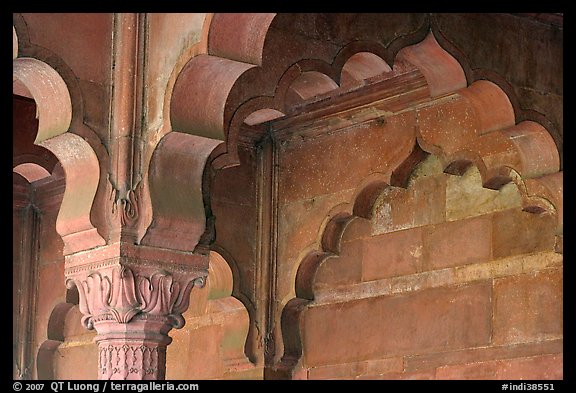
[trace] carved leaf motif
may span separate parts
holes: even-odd
[[[174,301],[170,298],[174,297],[172,290],[178,291],[178,284],[173,282],[173,277],[165,273],[162,272],[153,274],[150,278],[142,278],[140,286],[141,290],[141,296],[145,305],[142,309],[142,311],[155,315],[166,315],[170,313]]]
[[[187,308],[183,309],[180,307],[185,300],[189,302],[190,292],[193,286],[193,279],[183,285],[179,285],[179,290],[174,299],[171,310],[174,313],[180,313],[184,312]]]
[[[87,301],[86,291],[87,289],[81,281],[77,280],[69,279],[67,282],[67,288],[72,288],[72,286],[76,286],[79,296],[79,309],[82,314],[90,314],[90,310]]]
[[[155,315],[165,314],[169,311],[168,308],[166,298],[169,297],[169,287],[171,280],[171,276],[166,276],[162,274],[154,274],[150,279],[152,285],[156,290],[158,294],[157,300],[154,304],[150,304],[150,308],[148,309],[148,313]]]
[[[99,273],[91,273],[84,283],[87,287],[88,303],[91,314],[96,315],[106,312],[108,305],[111,288],[111,284],[108,278],[103,276]]]
[[[111,315],[118,323],[127,323],[138,313],[145,313],[157,316],[168,316],[173,327],[180,328],[184,325],[184,320],[181,314],[188,308],[190,300],[190,293],[194,286],[203,287],[205,282],[205,277],[187,278],[182,282],[178,281],[169,273],[165,271],[156,272],[149,277],[136,275],[129,267],[122,266],[112,269],[112,277],[104,276],[98,272],[92,272],[84,281],[69,279],[68,286],[77,285],[80,299],[79,306],[83,316],[82,322],[86,328],[92,329],[95,316]]]
[[[162,309],[166,311],[167,314],[171,313],[173,309],[174,304],[176,301],[180,292],[180,284],[177,282],[173,282],[172,276],[171,278],[162,280],[163,287],[162,302]]]
[[[199,287],[203,286],[204,278],[200,277],[189,281],[182,291],[180,291],[179,295],[174,304],[172,311],[175,314],[181,314],[187,310],[190,302],[190,293],[194,286],[198,285],[200,283]]]
[[[89,330],[93,330],[93,317],[90,310],[88,302],[87,291],[87,287],[84,282],[78,280],[68,279],[66,283],[67,288],[72,288],[72,286],[76,286],[79,296],[79,309],[83,316],[81,320],[82,325]]]
[[[115,269],[114,268],[112,281],[115,285],[113,287],[113,292],[107,308],[114,316],[117,321],[121,323],[128,323],[141,309],[140,304],[136,298],[135,278],[131,270],[122,266],[121,268]]]
[[[153,284],[148,278],[144,277],[138,277],[138,285],[139,293],[141,301],[142,309],[143,312],[147,312],[152,308],[153,308],[156,302],[159,295],[158,291],[155,291]]]

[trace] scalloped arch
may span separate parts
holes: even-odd
[[[379,174],[374,174],[361,181],[352,198],[348,203],[338,205],[331,213],[328,222],[322,226],[320,240],[317,247],[306,254],[299,265],[299,269],[296,278],[296,296],[303,299],[313,300],[314,298],[312,286],[316,269],[327,258],[337,256],[341,253],[341,242],[345,232],[355,220],[359,219],[364,222],[373,219],[373,211],[378,197],[388,189],[406,189],[411,186],[390,183],[389,178]],[[556,230],[557,235],[562,233],[563,212],[562,190],[563,176],[562,172],[551,173],[537,178],[523,179],[519,173],[508,167],[502,167],[501,170],[507,170],[511,180],[517,188],[521,198],[521,209],[534,214],[549,214],[556,218],[557,225]],[[414,170],[418,167],[419,163],[415,163],[412,168]],[[457,175],[463,176],[463,172]]]
[[[292,84],[301,74],[314,71],[324,74],[338,84],[345,64],[355,53],[372,52],[382,59],[381,68],[386,71],[387,58],[391,58],[392,49],[378,39],[378,32],[357,41],[345,37],[351,32],[335,32],[340,35],[338,45],[328,44],[322,41],[291,36],[287,41],[285,36],[286,20],[289,16],[282,14],[244,14],[240,17],[216,14],[211,20],[208,44],[208,54],[196,56],[188,62],[176,79],[170,103],[170,118],[175,131],[209,137],[225,141],[225,148],[213,163],[217,169],[239,164],[237,150],[239,127],[251,113],[266,108],[271,108],[287,114],[290,105],[286,105],[286,93]],[[436,72],[454,72],[454,59],[441,50],[436,50],[439,64],[446,65],[437,67]],[[317,92],[312,86],[306,98],[324,97],[323,93],[328,93],[325,78],[317,78]],[[409,24],[414,29],[406,34],[410,37],[419,37],[427,27],[426,23],[411,20]],[[276,104],[254,105],[250,111],[238,111],[242,106],[257,98],[267,98]],[[382,72],[385,79],[407,71],[403,59],[393,72]],[[439,87],[447,91],[465,83],[462,71],[462,78],[457,76],[450,86]],[[327,22],[320,18],[305,27],[313,29],[315,24]],[[338,89],[329,89],[335,94],[341,94],[343,90],[340,85]],[[425,44],[418,52],[426,54],[429,50]],[[315,33],[307,30],[303,35]],[[284,53],[273,57],[272,53]]]
[[[218,151],[219,156],[214,162],[216,169],[239,164],[237,149],[239,127],[252,112],[268,108],[288,114],[297,102],[285,94],[301,74],[314,71],[324,74],[339,85],[339,89],[327,89],[319,78],[316,89],[309,82],[307,99],[325,98],[339,94],[351,88],[347,79],[342,86],[340,80],[344,67],[351,58],[360,53],[369,53],[373,61],[377,55],[383,62],[378,66],[381,72],[353,85],[357,88],[382,78],[389,79],[415,68],[425,76],[431,99],[464,89],[474,101],[474,88],[466,90],[468,84],[463,66],[439,44],[428,24],[420,21],[420,25],[411,20],[413,29],[400,37],[384,39],[386,27],[379,27],[380,31],[370,34],[358,27],[359,32],[342,31],[330,24],[330,19],[339,17],[322,15],[294,16],[279,14],[244,14],[237,16],[215,14],[209,22],[207,53],[191,59],[178,75],[172,93],[170,109],[170,117],[175,131],[213,138],[227,142]],[[512,126],[515,114],[507,97],[500,110],[489,100],[476,105],[492,105],[493,109],[487,118],[480,120],[488,123],[482,128],[489,129],[490,123],[501,125],[503,115]],[[327,23],[335,37],[333,42],[324,42],[315,29]],[[250,105],[250,110],[237,111],[242,106],[258,97],[273,101],[274,105]],[[303,32],[286,38],[291,16],[295,18]],[[380,15],[383,25],[390,16]],[[469,86],[482,87],[479,80]],[[392,72],[386,69],[393,59]],[[369,18],[376,16],[358,16]]]
[[[414,72],[426,80],[424,99],[412,104],[417,114],[416,146],[404,163],[389,175],[368,180],[357,189],[354,199],[322,225],[316,247],[303,258],[296,276],[296,297],[285,306],[282,318],[286,351],[284,363],[296,362],[299,356],[298,320],[300,312],[313,297],[309,284],[313,281],[316,267],[325,259],[337,254],[339,241],[346,228],[354,222],[355,217],[368,217],[375,200],[381,191],[391,186],[404,187],[412,170],[428,153],[439,157],[444,172],[461,175],[473,164],[479,169],[484,187],[498,189],[511,182],[515,183],[522,197],[523,210],[534,213],[547,212],[558,217],[557,232],[562,232],[562,175],[560,171],[558,150],[549,132],[541,124],[531,121],[516,122],[513,101],[499,85],[486,79],[467,81],[466,67],[440,45],[427,21],[392,21],[388,15],[379,15],[381,24],[371,24],[372,33],[364,31],[361,23],[334,23],[340,16],[320,15],[294,16],[295,27],[291,27],[290,15],[258,14],[245,14],[236,19],[229,15],[214,15],[209,30],[208,53],[189,60],[176,80],[171,99],[170,116],[176,131],[205,136],[223,141],[212,164],[218,169],[239,164],[237,145],[241,124],[254,113],[268,109],[289,116],[311,102],[321,103],[356,89]],[[361,53],[378,56],[389,69],[381,64],[379,72],[353,84],[342,83],[343,69],[354,65],[354,56]],[[300,100],[287,99],[288,93],[298,89],[303,76],[312,72],[323,74],[339,86],[327,89],[325,77],[309,78],[306,93],[300,95]],[[388,27],[393,30],[404,22],[412,27],[391,38],[384,33]],[[439,107],[444,117],[439,121]]]
[[[33,99],[37,106],[38,132],[34,143],[37,144],[67,131],[71,121],[72,115],[72,107],[69,93],[66,84],[57,72],[47,64],[39,60],[32,58],[17,58],[13,60],[13,94],[19,95]]]
[[[295,297],[286,304],[282,314],[285,348],[284,358],[278,367],[292,370],[297,364],[302,353],[299,330],[302,312],[314,298],[314,283],[318,269],[326,260],[340,256],[340,243],[348,228],[360,225],[371,219],[374,206],[379,195],[387,190],[409,188],[409,178],[422,160],[431,154],[437,157],[443,172],[455,175],[463,175],[473,164],[479,171],[483,188],[499,189],[510,182],[514,183],[521,198],[521,209],[527,212],[537,214],[549,214],[556,218],[556,234],[562,234],[563,229],[563,174],[560,170],[559,155],[552,137],[542,125],[532,121],[514,122],[514,112],[506,95],[497,85],[488,81],[477,81],[468,87],[457,91],[454,99],[446,102],[440,101],[437,106],[424,106],[418,109],[419,126],[416,131],[416,144],[403,163],[389,174],[372,174],[360,182],[351,200],[345,205],[337,205],[338,212],[331,212],[329,221],[321,227],[316,247],[303,256],[298,266],[295,282]],[[447,129],[458,131],[459,138],[455,138]],[[490,115],[493,107],[498,108],[494,116]]]
[[[72,118],[72,105],[67,85],[57,71],[42,61],[32,58],[15,58],[13,62],[13,94],[29,98],[35,103],[36,111],[37,131],[32,144],[48,149],[57,159],[63,169],[66,180],[66,186],[56,225],[56,229],[64,242],[64,254],[67,255],[88,248],[105,244],[104,240],[97,232],[90,220],[90,212],[98,184],[100,171],[98,158],[89,144],[80,136],[68,132]],[[15,166],[26,163],[15,159]],[[41,165],[45,163],[41,160],[32,160]],[[53,167],[44,168],[51,172]],[[35,121],[33,118],[26,121]]]
[[[405,190],[408,186],[404,184],[391,185],[388,177],[378,174],[374,174],[361,181],[352,198],[347,204],[340,204],[331,211],[329,221],[323,225],[317,248],[309,250],[301,259],[295,277],[295,297],[287,301],[282,313],[282,326],[284,345],[284,354],[281,361],[276,367],[277,371],[290,376],[299,363],[302,355],[302,322],[303,312],[315,299],[315,284],[318,271],[324,263],[333,262],[341,256],[341,244],[348,230],[370,234],[368,223],[372,219],[377,197],[388,190]],[[562,234],[562,171],[534,178],[522,179],[519,173],[510,168],[502,167],[502,171],[506,168],[521,197],[521,209],[532,214],[549,214],[557,218],[556,234]],[[412,166],[412,172],[418,167],[419,163],[415,162]]]

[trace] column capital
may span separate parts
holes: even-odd
[[[68,288],[77,287],[79,296],[79,308],[83,316],[81,322],[88,329],[95,329],[98,333],[95,339],[99,349],[99,378],[104,379],[164,379],[166,347],[172,341],[168,334],[172,328],[183,328],[185,321],[182,315],[189,306],[191,292],[194,287],[203,288],[208,274],[208,256],[178,251],[141,246],[117,244],[90,250],[67,257],[65,263],[66,284]]]
[[[188,308],[190,293],[193,287],[203,287],[208,273],[208,256],[139,246],[121,247],[117,244],[77,254],[66,258],[65,272],[67,288],[77,287],[79,295],[79,308],[83,315],[82,324],[89,329],[93,329],[96,322],[107,320],[123,324],[129,323],[137,314],[141,318],[155,318],[166,317],[173,328],[180,328],[185,324],[181,314]]]

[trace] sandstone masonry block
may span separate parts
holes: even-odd
[[[561,338],[563,333],[563,296],[562,283],[563,279],[561,268],[551,270],[513,276],[495,280],[494,287],[494,320],[493,343],[497,344],[539,341],[549,339]]]
[[[362,260],[362,275],[363,281],[368,281],[388,277],[392,277],[412,274],[421,271],[422,257],[422,229],[419,227],[373,237],[364,241]]]
[[[493,254],[494,258],[499,258],[517,254],[528,253],[544,250],[554,250],[555,240],[555,221],[552,216],[543,214],[537,214],[525,212],[519,209],[509,209],[504,211],[493,213]]]
[[[313,307],[306,311],[303,317],[303,333],[304,365],[310,367],[338,363],[345,363],[370,359],[471,347],[489,344],[491,333],[492,308],[489,283],[484,282],[475,284],[453,288],[443,288],[424,290],[405,295],[379,297]]]
[[[423,232],[423,238],[424,246],[423,251],[426,268],[432,270],[448,267],[471,264],[489,260],[491,256],[491,245],[492,225],[490,217],[483,216],[475,218],[445,223],[426,227]]]

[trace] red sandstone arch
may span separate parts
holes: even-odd
[[[194,57],[183,69],[177,78],[172,95],[170,112],[172,127],[176,131],[209,137],[226,141],[214,151],[217,156],[213,166],[220,168],[238,164],[237,145],[240,126],[251,113],[268,107],[286,114],[294,103],[290,98],[286,103],[286,92],[295,80],[303,73],[314,72],[326,75],[326,77],[315,77],[305,97],[316,97],[323,92],[327,94],[328,78],[339,84],[342,68],[348,59],[358,52],[378,52],[385,61],[390,57],[391,49],[377,39],[379,32],[364,32],[365,36],[351,43],[345,32],[335,32],[339,45],[325,45],[319,40],[307,39],[303,36],[286,40],[285,31],[292,15],[282,14],[249,14],[235,15],[217,14],[212,17],[208,38],[208,53]],[[308,14],[309,19],[317,18],[316,24],[337,22],[326,22],[325,16]],[[375,16],[362,15],[373,24]],[[422,35],[421,29],[416,28],[412,36]],[[420,25],[412,20],[408,25],[412,28]],[[314,35],[313,25],[305,33]],[[340,88],[332,90],[335,96],[341,92]],[[449,63],[443,72],[451,72]],[[285,55],[279,56],[272,55],[273,51]],[[306,16],[297,16],[307,23]],[[298,82],[291,90],[298,89]],[[393,24],[398,23],[397,14]]]
[[[67,132],[73,123],[73,110],[71,96],[67,85],[60,74],[45,62],[33,57],[18,57],[19,49],[18,37],[13,26],[13,150],[13,171],[31,184],[40,180],[51,177],[56,183],[65,178],[65,186],[63,194],[58,200],[59,208],[55,229],[64,242],[64,254],[68,255],[84,249],[104,244],[104,241],[96,231],[90,220],[91,209],[99,179],[99,162],[91,146],[84,138],[89,140],[91,136],[80,130],[81,136]],[[63,319],[72,306],[71,301],[57,305],[50,316],[47,328],[47,340],[40,345],[36,357],[37,376],[42,379],[52,378],[51,356],[62,340]],[[30,55],[30,49],[27,45],[22,51]]]
[[[219,141],[178,132],[169,132],[159,143],[151,160],[149,173],[150,191],[154,218],[141,242],[144,245],[148,245],[187,251],[194,250],[206,228],[206,217],[202,188],[205,164],[208,157]]]
[[[255,124],[295,113],[314,101],[317,108],[360,87],[386,82],[400,93],[410,88],[400,77],[411,74],[425,80],[423,88],[413,82],[419,90],[418,98],[408,97],[404,106],[419,105],[419,127],[415,134],[417,142],[402,164],[389,175],[375,176],[359,188],[353,201],[335,210],[322,228],[317,250],[310,252],[301,263],[296,280],[296,297],[285,306],[282,321],[286,351],[280,369],[291,370],[302,354],[297,321],[301,312],[313,297],[312,285],[316,269],[326,258],[337,254],[342,233],[354,217],[369,217],[374,201],[382,190],[391,185],[405,187],[408,175],[428,153],[439,157],[446,173],[461,174],[472,164],[480,171],[484,187],[497,189],[513,181],[522,195],[523,209],[535,213],[547,212],[556,216],[558,221],[557,232],[562,232],[562,175],[558,151],[550,134],[542,125],[532,121],[517,121],[513,101],[498,85],[487,80],[468,80],[462,65],[440,45],[428,28],[426,19],[394,20],[396,16],[244,14],[238,15],[214,14],[210,23],[206,52],[191,59],[177,76],[171,98],[170,119],[175,131],[224,141],[212,153],[214,168],[220,169],[239,164],[237,146],[242,124]],[[441,97],[446,99],[445,109],[452,111],[442,125],[434,119],[439,107],[427,109],[425,103]],[[400,38],[386,37],[387,21],[393,30],[403,23],[410,29],[402,31]],[[363,23],[338,23],[338,18],[365,18],[366,31]],[[378,69],[372,74],[362,70],[363,63]],[[291,36],[292,24],[297,24],[301,34]],[[449,128],[458,130],[458,138],[444,132]],[[352,32],[347,30],[353,24]]]
[[[65,339],[64,334],[65,322],[67,313],[78,303],[78,291],[74,288],[66,291],[66,302],[60,303],[55,306],[50,315],[47,328],[47,339],[40,346],[38,350],[36,363],[37,367],[37,373],[38,379],[50,380],[54,379],[53,358],[54,352]]]
[[[15,168],[27,162],[35,162],[51,173],[54,168],[56,161],[60,163],[65,174],[67,184],[57,222],[57,230],[65,243],[65,255],[89,247],[104,244],[104,240],[100,236],[90,221],[90,212],[99,180],[99,166],[97,157],[91,147],[82,137],[66,132],[71,124],[72,110],[70,97],[66,84],[55,70],[44,62],[31,58],[15,58],[13,62],[13,96],[23,97],[34,103],[36,110],[36,120],[23,115],[27,124],[36,124],[35,135],[18,137],[28,142],[15,148],[13,164]],[[42,149],[48,150],[55,159],[45,161],[32,158],[42,153]],[[13,132],[20,132],[17,128]]]
[[[175,69],[174,86],[169,82],[165,107],[169,114],[171,131],[181,134],[178,138],[186,139],[186,135],[224,142],[217,145],[205,141],[206,149],[194,154],[207,158],[215,170],[240,164],[237,151],[242,127],[276,119],[299,110],[302,105],[327,100],[370,83],[390,80],[399,75],[419,73],[415,66],[401,59],[412,53],[415,62],[426,55],[435,56],[438,66],[431,70],[426,69],[426,78],[433,79],[436,74],[448,73],[456,75],[449,81],[439,78],[432,82],[432,94],[441,94],[465,84],[465,79],[454,65],[454,60],[434,45],[435,41],[431,37],[412,50],[405,50],[392,70],[388,64],[398,46],[398,39],[383,43],[379,36],[380,31],[364,31],[361,39],[350,39],[350,32],[334,30],[338,45],[325,45],[322,40],[296,36],[287,41],[285,29],[291,29],[291,16],[284,14],[216,14],[207,16],[202,41],[193,47],[187,56],[194,56],[181,69],[179,64]],[[174,214],[164,211],[167,204],[159,194],[151,196],[153,207],[153,220],[141,244],[157,244],[183,250],[192,250],[198,242],[199,235],[171,246],[154,233],[166,232],[175,213],[204,223],[210,212],[208,206],[205,218],[198,209],[193,213],[195,203],[176,203],[172,209]],[[154,168],[161,159],[168,163],[171,154],[161,147],[154,150],[149,177],[152,191],[155,182],[173,190],[178,185],[168,178],[159,179]],[[407,41],[416,39],[425,33],[425,23],[409,15]],[[338,26],[338,21],[329,21],[343,16],[310,16],[295,16],[302,19],[302,23],[309,23],[308,18],[318,18],[314,23]],[[195,188],[197,195],[204,192],[199,173],[195,173],[195,186],[188,187],[190,192]],[[376,17],[368,14],[360,16],[372,24],[384,16]],[[185,171],[186,165],[171,167],[176,172]],[[394,26],[405,17],[395,15],[393,21]],[[304,34],[316,34],[312,24]],[[371,66],[376,66],[371,75],[365,68]],[[342,74],[345,79],[344,86],[339,86]],[[205,230],[210,233],[210,222]],[[185,179],[183,174],[174,178]]]
[[[483,187],[497,189],[510,182],[514,182],[522,199],[522,210],[536,214],[549,214],[556,218],[556,234],[562,234],[563,222],[563,203],[562,194],[563,172],[559,170],[559,156],[554,141],[546,129],[537,123],[525,121],[515,125],[509,125],[514,113],[488,119],[490,108],[481,107],[478,102],[498,101],[505,102],[505,95],[497,86],[489,82],[481,81],[462,91],[464,97],[472,97],[470,104],[477,112],[477,126],[464,138],[454,138],[443,132],[441,125],[418,131],[416,144],[412,152],[401,165],[388,176],[377,174],[370,175],[360,183],[351,201],[337,206],[330,212],[329,219],[322,228],[318,248],[308,253],[299,265],[295,281],[295,297],[286,304],[282,316],[282,325],[285,350],[283,358],[277,369],[280,373],[291,373],[302,355],[300,324],[301,312],[315,299],[314,290],[317,271],[323,264],[336,261],[341,251],[341,241],[346,230],[355,222],[361,225],[371,220],[375,201],[382,192],[391,187],[407,188],[409,175],[426,156],[433,154],[439,157],[446,174],[462,175],[472,164],[479,169]]]
[[[320,243],[318,249],[309,252],[300,263],[298,269],[295,281],[295,290],[296,296],[287,303],[282,312],[282,332],[284,343],[284,352],[281,362],[274,367],[280,378],[293,378],[303,353],[302,328],[302,319],[303,312],[315,299],[315,293],[317,273],[321,267],[330,265],[336,270],[338,266],[338,259],[341,253],[341,243],[347,232],[350,231],[366,233],[370,232],[369,224],[377,196],[387,189],[397,188],[404,190],[400,185],[389,185],[381,175],[368,177],[358,188],[352,201],[347,204],[338,205],[330,214],[331,218],[323,227]],[[562,199],[555,196],[562,194],[562,172],[557,172],[535,180],[539,185],[539,194],[526,194],[526,185],[534,179],[521,180],[520,178],[514,179],[522,200],[522,209],[532,214],[549,214],[557,218],[557,223],[556,233],[562,233]]]
[[[19,58],[32,58],[46,64],[55,70],[64,83],[70,97],[71,109],[71,117],[67,133],[77,135],[82,138],[97,155],[100,174],[106,174],[109,163],[109,157],[106,144],[85,120],[85,103],[79,80],[72,69],[55,53],[49,49],[30,42],[27,25],[21,14],[13,14],[13,25],[15,33],[15,54],[19,54]],[[92,208],[90,214],[90,220],[104,239],[109,240],[111,235],[111,229],[110,216],[106,214],[107,209]],[[110,205],[111,186],[107,176],[99,176],[98,190],[94,198],[93,207]],[[114,211],[114,205],[109,207]],[[33,160],[33,156],[28,157]]]

